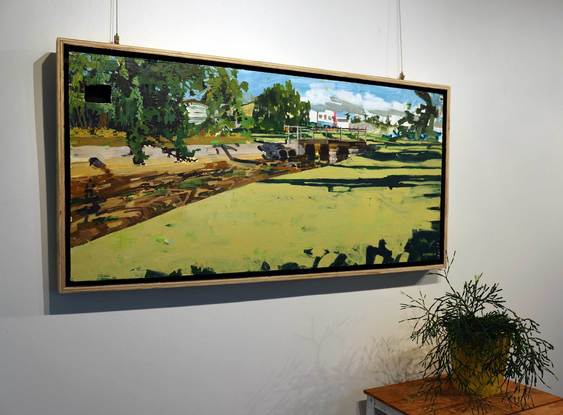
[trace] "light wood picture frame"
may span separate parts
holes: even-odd
[[[450,87],[446,86],[319,69],[61,38],[57,39],[58,208],[58,281],[60,293],[175,287],[354,276],[436,269],[444,266],[447,232],[447,210]]]

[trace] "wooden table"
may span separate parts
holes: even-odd
[[[408,382],[368,389],[363,392],[367,395],[367,415],[428,415],[428,405],[423,394],[419,393],[423,380],[417,380]],[[501,395],[486,399],[487,409],[486,414],[495,415],[519,414],[526,415],[563,415],[563,399],[557,396],[533,388],[531,395],[531,400],[529,405],[526,409],[522,409],[503,400]],[[442,393],[437,397],[434,415],[470,415],[472,412],[464,397],[451,387],[445,387]]]

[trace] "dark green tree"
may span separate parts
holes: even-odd
[[[186,97],[198,95],[205,89],[208,67],[200,65],[180,64],[176,62],[162,61],[81,53],[73,53],[69,62],[69,113],[71,126],[90,128],[100,127],[102,123],[125,132],[127,142],[135,164],[143,164],[148,157],[142,149],[148,145],[159,147],[164,152],[180,161],[190,161],[194,154],[185,145],[184,140],[189,134],[189,121]],[[112,88],[111,103],[91,103],[84,100],[84,87],[91,84],[109,84]]]
[[[437,135],[434,129],[435,120],[439,115],[438,108],[433,104],[431,95],[425,91],[415,91],[416,95],[420,97],[424,102],[413,111],[411,111],[411,104],[408,104],[405,112],[405,116],[398,121],[398,126],[396,130],[396,135],[413,140],[437,140]]]
[[[113,57],[72,52],[69,61],[69,117],[71,126],[92,129],[98,127],[107,127],[109,120],[114,116],[114,109],[112,103],[105,103],[85,102],[84,97],[84,92],[86,85],[108,83],[113,72],[117,71],[118,65],[117,58]]]
[[[102,126],[109,126],[126,133],[126,140],[135,164],[143,164],[148,157],[144,150],[147,145],[157,147],[178,161],[192,161],[195,153],[187,148],[184,140],[194,133],[202,131],[221,137],[235,130],[249,134],[253,124],[252,117],[245,115],[242,109],[243,95],[248,89],[248,84],[237,80],[237,71],[233,69],[160,60],[154,60],[80,53],[72,53],[69,62],[69,93],[70,125],[90,129]],[[111,88],[111,103],[95,103],[85,102],[84,95],[85,86],[90,84],[109,84]],[[199,101],[207,106],[208,117],[202,126],[191,124],[188,111],[191,100]]]
[[[310,103],[302,101],[299,92],[294,89],[292,84],[289,80],[282,84],[277,83],[267,88],[256,98],[253,112],[253,116],[257,130],[272,132],[279,132],[283,131],[285,125],[306,125],[309,121]]]
[[[143,164],[148,157],[143,150],[144,145],[152,145],[180,161],[190,161],[194,155],[185,145],[184,140],[189,134],[189,122],[187,97],[198,93],[205,88],[206,67],[201,65],[181,64],[165,61],[151,61],[144,59],[125,58],[114,79],[118,92],[113,101],[115,106],[117,126],[127,133],[127,142],[133,156],[134,164]]]
[[[249,136],[254,123],[253,118],[245,114],[242,108],[243,104],[243,92],[248,92],[248,83],[245,81],[239,83],[237,77],[239,72],[235,69],[216,67],[212,69],[207,85],[207,88],[202,97],[202,102],[207,105],[208,117],[203,126],[208,132],[216,136],[214,147],[219,148],[232,160],[246,162],[233,156],[230,150],[237,151],[236,146],[231,146],[222,141],[223,137],[237,131],[244,135]]]
[[[217,67],[212,69],[207,84],[206,90],[202,98],[202,102],[207,105],[208,117],[204,124],[208,131],[212,133],[226,134],[231,132],[236,129],[248,130],[252,125],[252,118],[245,115],[242,109],[243,101],[243,92],[248,91],[248,83],[245,81],[239,83],[237,78],[238,72],[236,69],[232,69]]]

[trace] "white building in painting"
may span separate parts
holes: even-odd
[[[355,120],[359,119],[361,121],[365,121],[366,115],[352,112],[348,112],[347,115],[348,115],[348,119],[352,122]]]
[[[350,128],[350,122],[347,118],[346,115],[341,115],[337,114],[336,123],[338,128]]]
[[[309,121],[316,124],[320,126],[336,126],[337,122],[336,112],[331,110],[327,110],[321,111],[309,110]]]
[[[400,119],[404,118],[404,114],[399,115],[395,114],[383,114],[379,113],[375,115],[379,115],[379,121],[384,123],[389,122],[390,125],[398,125]],[[404,124],[407,125],[409,124]]]

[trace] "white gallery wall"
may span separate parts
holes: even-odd
[[[59,36],[108,42],[112,35],[110,0],[2,0],[0,7],[0,140],[0,415],[147,414],[355,414],[364,388],[398,380],[410,373],[419,352],[405,338],[407,327],[400,325],[402,292],[443,293],[443,284],[417,274],[139,292],[57,296],[53,289],[55,172],[54,63],[55,40]],[[403,0],[405,71],[408,79],[452,85],[451,122],[449,249],[458,251],[453,276],[457,282],[483,271],[488,282],[500,282],[510,306],[541,323],[544,336],[556,346],[552,357],[560,380],[551,380],[554,392],[563,396],[563,12],[563,1],[501,1]],[[120,43],[393,77],[398,74],[395,2],[391,0],[310,1],[120,0]]]

